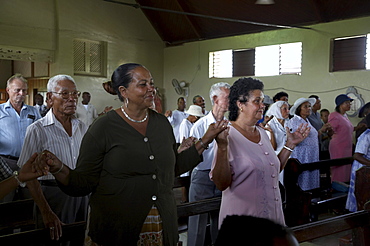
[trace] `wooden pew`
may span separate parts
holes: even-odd
[[[370,246],[370,200],[365,206],[365,210],[364,210],[319,221],[293,227],[289,227],[294,233],[299,243],[307,241],[349,230],[352,230],[353,234],[352,238],[354,243],[353,245]],[[208,212],[218,210],[221,202],[221,198],[214,198],[201,201],[178,205],[178,216],[189,216]]]
[[[34,203],[33,199],[22,200],[18,201],[3,203],[0,204],[0,235],[12,233],[14,229],[29,230],[35,228],[35,224],[33,218],[33,209]]]
[[[221,197],[218,197],[214,198],[206,199],[199,201],[195,202],[191,202],[178,205],[177,208],[178,217],[186,217],[199,214],[206,213],[213,211],[215,211],[220,209],[221,201]]]
[[[293,227],[290,227],[297,239],[299,243],[308,241],[345,231],[352,230],[353,245],[370,246],[370,201],[365,205],[365,209],[357,212],[339,216],[319,221]],[[201,201],[178,205],[178,216],[189,216],[208,212],[218,210],[221,202],[221,198],[214,198]]]
[[[34,229],[35,225],[33,219],[33,207],[34,203],[32,199],[0,204],[0,228],[11,228],[11,231],[7,230],[7,235],[0,236],[0,245],[20,245],[25,242],[32,243],[57,243],[69,241],[72,239],[76,239],[78,241],[83,241],[85,233],[86,222],[81,222],[65,225],[63,227],[63,237],[57,242],[51,240],[49,234],[49,229]],[[213,209],[219,210],[221,199],[217,197],[216,202],[209,201],[204,201],[196,202],[195,204],[187,203],[179,205],[178,210],[180,214],[179,218],[182,218],[186,223],[189,215],[197,214],[197,212],[207,212]],[[174,188],[185,187],[189,187],[190,183],[190,177],[176,177],[174,184]],[[12,229],[24,226],[30,226],[28,231],[17,233],[13,233]],[[187,225],[181,230],[186,231],[187,229]],[[210,206],[205,205],[210,202]],[[196,211],[192,211],[193,208]]]
[[[0,235],[4,235],[11,234],[18,229],[22,231],[31,230],[35,229],[35,223],[33,217],[33,211],[34,203],[33,199],[27,199],[25,200],[21,200],[12,202],[4,203],[0,203]],[[185,187],[189,187],[190,183],[190,177],[189,176],[185,177],[176,177],[174,184],[174,188]],[[183,223],[184,225],[182,230],[186,230],[187,228],[186,224],[188,219],[183,218]]]
[[[44,243],[50,245],[59,245],[59,243],[71,241],[73,245],[83,245],[85,237],[86,222],[85,221],[81,222],[77,222],[72,224],[62,225],[62,237],[57,241],[50,239],[50,229],[46,228],[42,229],[31,230],[23,232],[6,235],[0,236],[0,245],[24,245],[39,244]]]
[[[187,176],[183,177],[176,177],[174,181],[174,185],[173,187],[174,189],[179,188],[185,188],[187,192],[189,191],[190,183],[190,176]],[[178,217],[178,232],[181,233],[187,231],[188,218],[186,217]],[[182,190],[181,191],[182,193]]]
[[[299,243],[338,233],[343,231],[352,230],[352,235],[353,245],[370,246],[370,202],[368,202],[365,207],[365,210],[360,211],[339,216],[303,225],[292,227],[290,228],[294,233]]]
[[[352,156],[347,158],[343,158],[319,161],[319,162],[301,164],[297,159],[291,158],[289,159],[285,168],[284,169],[284,183],[286,195],[286,204],[284,210],[285,219],[288,226],[293,226],[305,224],[311,221],[316,221],[319,213],[330,208],[344,207],[347,197],[347,193],[332,191],[330,184],[330,176],[328,175],[320,181],[322,185],[317,189],[305,191],[301,190],[298,184],[298,177],[303,171],[320,169],[321,173],[326,173],[328,169],[329,171],[331,166],[336,166],[345,165],[353,162]]]
[[[355,245],[370,245],[369,237],[370,233],[369,227],[370,225],[370,217],[369,213],[370,209],[370,202],[366,202],[364,206],[366,210],[348,214],[320,221],[298,226],[291,227],[299,242],[309,241],[317,238],[353,229],[353,241],[360,244],[353,244]],[[49,229],[38,229],[29,231],[0,236],[0,245],[17,245],[25,242],[32,243],[50,243]],[[188,203],[177,205],[178,217],[187,218],[188,216],[220,210],[221,197]],[[63,226],[63,236],[59,242],[71,241],[71,239],[75,239],[79,242],[83,242],[85,236],[86,222],[79,222]],[[357,181],[360,183],[362,174],[359,174]],[[365,169],[368,176],[370,168]],[[362,202],[362,199],[358,199],[358,201]],[[370,182],[368,178],[366,182]],[[368,188],[365,193],[368,193]],[[183,182],[178,180],[179,183]]]
[[[364,210],[320,221],[293,227],[290,228],[294,233],[297,239],[300,243],[344,231],[353,229],[353,239],[354,245],[370,245],[369,231],[370,221],[370,201],[365,206],[366,210]],[[55,241],[50,240],[49,229],[40,229],[0,236],[0,245],[21,245],[27,242],[28,244],[37,243],[56,243]],[[188,216],[211,211],[219,209],[221,198],[213,198],[203,201],[180,205],[178,207],[178,212],[180,216]],[[58,243],[74,240],[79,244],[76,245],[82,245],[85,236],[86,222],[78,222],[73,224],[63,225],[63,235]],[[211,206],[206,206],[207,202]]]
[[[190,176],[186,176],[184,177],[176,177],[174,181],[174,185],[173,188],[187,187],[187,189],[190,185]]]

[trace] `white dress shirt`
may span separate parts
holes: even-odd
[[[207,130],[210,124],[217,122],[213,115],[212,111],[210,111],[207,115],[201,118],[193,124],[193,125],[190,131],[190,136],[194,137],[198,139],[202,137]],[[196,168],[196,169],[201,170],[210,170],[212,165],[212,163],[214,156],[214,146],[216,143],[214,139],[209,145],[208,149],[204,150],[203,155],[203,162],[199,163]]]
[[[172,113],[172,115],[168,117],[168,119],[173,128],[173,132],[176,140],[176,143],[181,143],[181,140],[183,139],[180,139],[179,130],[180,125],[183,119],[186,119],[188,116],[188,114],[182,111],[176,110],[175,109]]]
[[[179,131],[180,143],[182,142],[184,138],[187,139],[190,135],[190,130],[193,125],[193,123],[191,123],[186,117],[181,123],[179,127]]]
[[[88,126],[90,126],[93,122],[98,116],[96,108],[93,105],[89,104],[85,105],[81,103],[78,103],[77,106],[76,112],[75,114],[78,119]]]
[[[21,168],[31,156],[34,152],[40,153],[44,150],[48,150],[54,154],[60,160],[71,169],[75,169],[82,139],[87,130],[87,126],[79,120],[75,118],[72,119],[72,136],[69,136],[60,122],[55,117],[51,109],[45,116],[29,126],[27,129],[25,138],[18,164]],[[54,179],[53,175],[49,174],[38,179],[43,180]]]

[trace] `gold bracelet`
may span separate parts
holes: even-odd
[[[293,152],[293,149],[290,148],[285,145],[282,147],[291,152]]]
[[[63,162],[60,168],[57,172],[51,173],[53,175],[58,174],[63,168],[64,165]]]

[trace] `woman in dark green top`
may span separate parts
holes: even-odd
[[[89,234],[93,242],[99,245],[137,245],[140,234],[143,228],[143,223],[149,212],[154,208],[159,214],[162,230],[159,235],[164,245],[176,245],[178,240],[176,204],[172,190],[175,177],[189,170],[201,161],[201,154],[208,145],[227,125],[227,121],[220,121],[211,125],[203,137],[179,154],[176,148],[176,143],[171,126],[165,116],[157,113],[149,108],[152,106],[155,91],[152,77],[149,71],[141,65],[129,63],[122,65],[116,69],[112,76],[112,86],[118,95],[123,104],[120,108],[109,112],[95,121],[89,129],[83,139],[76,169],[72,170],[65,166],[51,154],[43,155],[49,166],[49,170],[60,183],[61,187],[65,193],[75,196],[83,196],[91,193],[90,205],[91,209],[90,215]]]

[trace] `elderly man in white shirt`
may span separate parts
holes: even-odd
[[[210,124],[225,119],[224,115],[228,110],[230,86],[228,83],[220,82],[213,85],[210,90],[210,97],[212,104],[212,109],[208,114],[197,121],[194,124],[190,131],[190,136],[197,138],[207,147],[203,154],[203,162],[199,163],[193,170],[191,176],[191,182],[189,190],[189,201],[192,202],[215,197],[221,196],[222,192],[216,188],[215,184],[209,179],[209,174],[214,156],[213,148],[215,144],[215,139],[210,143],[203,143],[200,139],[207,130]],[[200,246],[204,246],[206,228],[208,221],[208,213],[204,214],[189,217],[188,230],[188,239],[187,246],[193,246],[195,245]],[[210,231],[213,244],[214,244],[217,237],[218,227],[218,211],[210,213],[211,228]]]
[[[47,96],[51,103],[52,108],[45,116],[28,127],[18,165],[21,166],[36,152],[40,153],[44,150],[48,150],[52,152],[64,163],[72,169],[76,168],[76,164],[82,139],[87,130],[87,126],[74,116],[78,97],[80,93],[77,89],[74,79],[67,75],[57,75],[49,79],[47,86]],[[71,197],[62,192],[59,188],[53,176],[49,174],[33,181],[27,182],[27,186],[39,209],[35,214],[37,227],[46,227],[50,228],[50,234],[52,239],[58,239],[61,235],[61,222],[65,224],[86,220],[87,216],[88,197]]]

